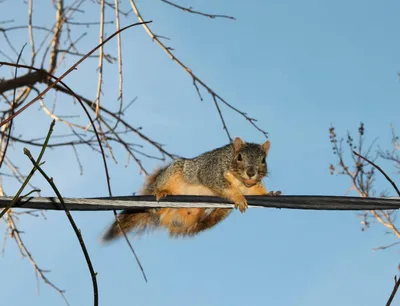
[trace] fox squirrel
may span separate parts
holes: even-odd
[[[140,193],[144,195],[155,195],[157,200],[169,195],[190,195],[219,196],[231,200],[242,213],[247,209],[248,205],[244,195],[281,195],[280,191],[268,193],[261,181],[267,174],[267,165],[266,160],[270,147],[270,140],[262,144],[247,143],[238,137],[232,143],[204,153],[197,157],[189,159],[180,159],[173,161],[170,165],[156,170],[147,180]],[[121,226],[125,232],[133,230],[138,234],[151,230],[163,227],[168,229],[170,237],[194,236],[201,232],[214,226],[226,218],[232,210],[227,208],[138,208],[135,210],[123,211],[118,217]],[[109,241],[122,235],[116,220],[108,229],[103,237],[103,241]]]

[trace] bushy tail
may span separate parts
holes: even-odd
[[[103,242],[108,242],[119,237],[123,235],[121,228],[125,233],[133,231],[137,234],[141,234],[148,231],[155,229],[159,226],[159,218],[155,213],[154,209],[142,209],[144,210],[133,211],[124,211],[118,216],[119,224],[115,221],[106,231],[102,238]]]
[[[119,225],[116,221],[107,229],[102,238],[102,242],[108,242],[119,237],[123,235],[120,226],[126,234],[130,231],[133,231],[137,234],[141,234],[148,231],[153,230],[160,226],[159,217],[155,209],[145,209],[139,208],[136,210],[123,211],[118,217]],[[148,176],[145,183],[140,192],[141,195],[150,195],[153,193],[154,185],[156,181],[159,176],[167,167],[163,167],[155,170],[152,174]]]

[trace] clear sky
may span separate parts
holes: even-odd
[[[268,189],[279,190],[288,195],[343,195],[349,186],[346,178],[330,176],[328,168],[334,160],[328,135],[329,125],[334,124],[342,136],[348,130],[356,132],[360,121],[365,122],[368,143],[377,137],[381,147],[391,147],[390,123],[399,130],[400,86],[397,74],[400,68],[400,52],[399,27],[400,5],[398,1],[318,1],[314,0],[252,1],[190,1],[190,6],[207,12],[232,15],[238,20],[213,20],[181,12],[159,1],[136,1],[145,19],[154,21],[151,27],[157,34],[171,37],[168,43],[188,66],[229,102],[258,119],[260,126],[269,132],[272,147],[268,159],[271,176],[264,181]],[[391,291],[399,257],[399,248],[373,253],[372,248],[395,241],[380,224],[363,233],[356,212],[324,212],[266,209],[250,209],[244,214],[234,211],[223,223],[194,239],[171,240],[164,231],[132,241],[150,281],[145,283],[133,257],[123,240],[104,247],[99,242],[100,235],[113,218],[112,212],[72,213],[82,233],[98,275],[100,305],[180,306],[259,305],[306,306],[369,306],[384,305]],[[165,144],[170,151],[190,158],[228,142],[210,97],[203,91],[204,101],[200,102],[189,76],[167,57],[139,27],[123,33],[125,81],[124,93],[127,101],[138,95],[138,99],[126,115],[135,126],[141,126],[148,135]],[[40,266],[51,271],[47,276],[57,285],[65,290],[71,305],[92,305],[91,279],[80,246],[63,212],[48,212],[47,219],[24,217],[20,223],[28,246]],[[107,196],[101,158],[88,148],[79,153],[85,170],[81,177],[72,149],[45,152],[46,168],[65,197]],[[23,306],[64,305],[62,299],[53,289],[41,283],[38,296],[33,270],[28,260],[21,258],[13,242],[8,240],[5,254],[0,260],[1,305]],[[113,195],[129,195],[138,190],[143,180],[135,164],[124,167],[126,155],[116,149],[119,164],[110,163]],[[95,60],[87,70],[85,64],[67,78],[67,83],[79,93],[94,98],[96,85]],[[42,137],[51,121],[34,107],[24,115],[15,131]],[[265,138],[238,115],[224,108],[231,133],[248,141],[264,142]],[[106,65],[103,103],[117,103],[118,88],[116,66]],[[15,18],[17,26],[25,21],[26,11],[17,10],[13,0],[0,3],[0,20]],[[50,6],[39,8],[40,1],[35,1],[34,24],[49,25],[54,11]],[[21,146],[15,146],[11,152],[23,171],[27,172],[32,167],[23,155]],[[83,52],[90,50],[98,41],[96,27],[80,45]],[[20,48],[28,39],[27,31],[14,32],[13,40]],[[54,195],[43,180],[37,178],[34,182],[42,188],[44,195]],[[91,10],[82,21],[92,21],[99,17],[98,10]],[[11,194],[20,186],[11,181],[6,181],[7,193]],[[391,187],[378,176],[377,190]],[[137,20],[132,16],[121,20],[125,26]],[[150,169],[160,164],[155,161],[146,161],[145,165]],[[390,175],[397,176],[389,164],[384,164]],[[105,50],[115,51],[115,40]],[[55,133],[62,130],[62,124],[56,124]],[[64,97],[62,101],[69,105],[72,99]],[[392,305],[400,305],[399,295]]]

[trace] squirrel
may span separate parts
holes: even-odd
[[[155,195],[157,201],[168,195],[191,195],[218,196],[230,200],[234,203],[234,207],[244,213],[248,206],[245,195],[280,195],[281,191],[273,192],[268,192],[261,181],[267,174],[267,164],[266,160],[270,147],[270,140],[262,144],[246,143],[237,136],[232,143],[204,153],[194,158],[184,158],[175,160],[167,166],[157,169],[148,177],[140,193],[144,195]],[[205,230],[210,229],[223,220],[229,215],[232,209],[228,208],[138,208],[134,210],[124,211],[118,214],[119,226],[116,221],[109,227],[103,236],[103,242],[110,241],[122,235],[119,224],[125,233],[132,230],[138,234],[160,228],[168,228],[169,237],[181,237],[194,236]]]

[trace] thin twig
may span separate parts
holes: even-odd
[[[36,170],[35,166],[26,178],[22,185],[16,194],[11,200],[11,202],[8,202],[4,209],[1,211],[0,216],[0,220],[4,214],[11,208],[20,200],[20,196],[26,186],[29,182]],[[53,120],[50,125],[48,133],[36,162],[40,164],[42,158],[47,146],[47,144],[49,140],[53,130],[54,124],[55,126],[55,121]]]
[[[166,0],[161,0],[161,1],[174,7],[182,10],[183,11],[207,17],[212,19],[219,18],[224,18],[234,20],[236,20],[236,18],[231,16],[225,15],[213,14],[209,14],[193,10],[190,6],[189,8],[181,6],[170,1]]]
[[[131,251],[134,255],[136,261],[139,267],[146,282],[147,284],[148,280],[146,274],[140,260],[135,251],[132,245],[127,236],[125,229],[122,227],[118,217],[117,213],[115,209],[113,209],[113,213],[116,221],[118,225],[119,229],[123,235],[125,240],[127,243]]]
[[[36,53],[35,49],[35,45],[33,33],[32,17],[33,11],[33,0],[29,0],[28,17],[28,26],[29,38],[31,46],[31,53],[32,51],[31,58],[31,66],[34,66],[35,62]]]
[[[121,36],[122,35],[118,34],[117,39],[118,60],[118,66],[119,86],[119,94],[118,98],[119,102],[119,109],[118,113],[120,114],[122,113],[123,103],[123,80],[122,59],[122,51],[121,40]],[[120,28],[119,4],[119,0],[115,0],[115,10],[116,30],[118,31]],[[118,119],[113,129],[114,130],[117,128],[119,121]]]
[[[100,110],[100,97],[102,93],[103,73],[103,57],[104,53],[103,49],[104,31],[104,19],[105,1],[100,1],[100,22],[99,29],[100,27],[99,40],[99,46],[100,44],[99,53],[99,62],[97,70],[98,70],[98,77],[97,92],[95,102],[96,107],[95,108],[95,120],[97,120],[99,116]]]
[[[53,74],[55,71],[57,63],[57,59],[59,51],[60,38],[63,25],[65,18],[63,17],[64,13],[64,1],[62,0],[58,0],[57,2],[56,19],[56,23],[54,29],[54,33],[53,37],[51,41],[52,49],[50,54],[50,58],[49,73]]]
[[[0,32],[3,32],[16,30],[25,29],[29,28],[29,26],[25,26],[27,25],[23,26],[17,26],[5,28],[0,28]],[[52,30],[42,26],[33,26],[32,24],[32,29],[39,30],[41,30],[52,33],[53,32]]]
[[[371,212],[377,220],[381,223],[386,227],[391,229],[398,238],[400,238],[400,232],[396,226],[393,223],[391,219],[388,215],[385,215],[386,221],[374,210],[371,211]],[[364,160],[380,171],[381,173],[393,187],[396,191],[398,195],[399,196],[400,196],[400,192],[397,186],[383,170],[383,169],[367,158],[358,153],[353,150],[352,152],[360,158]]]
[[[394,243],[392,243],[388,245],[375,248],[373,248],[373,251],[382,250],[384,250],[392,247],[396,245],[400,244],[400,241]]]
[[[7,150],[9,143],[12,127],[13,120],[11,120],[7,128],[6,126],[5,129],[8,128],[8,134],[5,140],[6,141],[4,149],[2,153],[1,152],[0,169],[2,166],[3,162],[6,155]],[[16,87],[13,92],[13,100],[11,106],[11,112],[10,116],[12,116],[14,113],[15,108],[17,103],[15,98],[16,94]],[[16,65],[17,64],[18,65],[24,49],[26,45],[25,43],[18,56]],[[14,79],[18,78],[17,77],[18,68],[16,66],[15,69]]]
[[[366,161],[376,168],[377,170],[381,172],[381,173],[393,187],[399,196],[400,196],[400,191],[397,186],[393,181],[383,170],[383,169],[367,158],[354,151],[353,152],[354,154]]]
[[[80,161],[79,156],[79,155],[75,146],[76,145],[72,145],[73,150],[76,157],[77,162],[80,170],[80,175],[83,175],[83,167]]]

